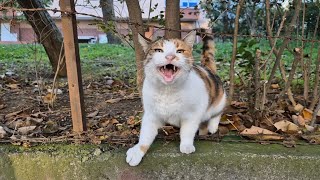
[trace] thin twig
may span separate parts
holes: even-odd
[[[318,113],[320,109],[320,97],[318,100],[318,104],[313,113],[312,118],[310,125],[313,126],[315,125],[316,118]]]
[[[291,40],[292,39],[288,38],[286,39],[285,39],[281,47],[280,47],[276,56],[276,60],[273,67],[269,77],[268,81],[266,85],[267,88],[269,88],[275,75],[276,69],[279,67],[281,58],[282,58],[282,53],[283,55],[284,50],[288,44]],[[289,36],[293,30],[293,29],[295,26],[297,18],[299,15],[301,3],[301,0],[297,0],[296,2],[294,14],[289,25],[288,26],[287,30],[286,28],[285,36]],[[266,0],[267,3],[270,0]]]
[[[314,84],[313,95],[313,99],[311,101],[311,105],[310,103],[309,109],[312,110],[314,109],[316,102],[317,97],[318,99],[318,89],[320,77],[319,78],[320,74],[320,49],[318,49],[318,54],[316,63],[315,74]],[[313,39],[315,39],[318,31],[318,27],[320,18],[320,11],[317,17],[316,25],[314,30]],[[313,50],[314,46],[315,43],[312,42],[310,53],[311,59],[312,59]]]
[[[295,106],[296,104],[296,103],[293,98],[292,95],[292,93],[290,89],[291,84],[292,81],[297,68],[298,64],[301,60],[300,61],[301,55],[301,49],[299,48],[295,48],[294,51],[294,57],[295,57],[291,67],[291,72],[290,70],[289,76],[285,84],[285,88],[281,91],[279,100],[282,99],[283,96],[285,92],[287,92],[289,97],[291,100],[292,105]],[[290,93],[289,91],[290,90]]]
[[[303,96],[306,103],[308,99],[309,88],[309,84],[310,74],[309,70],[311,63],[311,58],[307,58],[309,59],[304,63],[304,45],[305,47],[304,41],[301,40],[301,58],[301,62],[303,70],[304,84],[304,89]],[[304,32],[305,28],[304,29],[305,21],[305,15],[306,7],[305,0],[303,0],[303,6],[302,21],[301,26],[302,26],[301,34],[301,38],[302,40],[305,34]],[[312,57],[312,54],[311,55]]]

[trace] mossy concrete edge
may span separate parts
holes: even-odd
[[[299,145],[294,148],[286,148],[282,145],[276,144],[263,145],[251,143],[240,143],[200,141],[196,142],[196,153],[188,155],[179,153],[178,147],[178,142],[166,142],[158,141],[152,147],[139,166],[135,167],[128,166],[125,161],[125,153],[126,149],[110,150],[107,145],[63,145],[59,144],[43,145],[26,149],[26,148],[9,145],[0,145],[0,180],[6,180],[61,179],[72,180],[87,179],[91,180],[108,179],[122,179],[126,180],[143,179],[250,179],[319,179],[320,155],[320,146],[310,145]]]

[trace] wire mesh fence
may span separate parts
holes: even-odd
[[[48,50],[44,50],[41,46],[34,44],[43,44],[55,31],[54,25],[61,31],[61,14],[77,16],[78,41],[88,43],[80,45],[80,52],[83,65],[82,69],[89,69],[85,76],[89,76],[101,66],[103,70],[103,76],[109,80],[119,79],[125,86],[134,87],[136,72],[142,70],[136,68],[134,56],[131,27],[142,27],[145,31],[145,36],[153,40],[163,37],[165,31],[176,31],[182,34],[195,30],[202,36],[197,38],[199,43],[194,48],[194,56],[198,59],[201,55],[201,37],[210,36],[215,37],[217,50],[215,57],[219,69],[218,73],[225,82],[228,91],[230,87],[235,88],[235,93],[231,95],[234,104],[239,101],[248,102],[250,114],[257,114],[256,119],[260,119],[277,110],[284,100],[288,107],[296,107],[300,105],[312,111],[314,116],[308,125],[315,126],[319,108],[319,63],[320,59],[319,42],[319,10],[312,14],[308,14],[306,9],[314,6],[319,9],[315,1],[305,2],[297,0],[286,10],[277,2],[264,1],[259,4],[249,1],[240,6],[238,2],[228,1],[229,4],[222,4],[210,24],[206,24],[207,31],[202,31],[201,18],[207,20],[212,12],[206,10],[206,6],[199,4],[197,9],[188,8],[181,10],[181,29],[176,29],[164,26],[165,14],[160,5],[151,2],[140,1],[141,11],[144,15],[142,24],[129,19],[127,8],[123,1],[116,2],[113,6],[115,16],[106,21],[102,11],[100,2],[95,1],[77,2],[76,11],[62,11],[56,2],[45,4],[40,4],[44,7],[24,8],[18,5],[18,1],[2,1],[0,5],[1,19],[1,38],[5,32],[12,36],[17,43],[28,44],[24,47],[29,49],[29,53],[22,52],[22,54],[33,54],[33,56],[24,56],[16,58],[21,60],[34,59],[35,71],[38,80],[44,77],[38,77],[39,69],[39,62],[49,61]],[[10,46],[2,46],[4,57],[8,58],[5,64],[10,64],[10,58],[15,59],[21,50],[17,51],[8,57],[9,52],[4,50]],[[112,34],[120,40],[110,48],[105,43],[109,41],[108,34]],[[108,53],[113,52],[114,46],[125,51],[118,50],[109,60]],[[5,41],[1,39],[1,43],[13,44],[12,39]],[[235,19],[237,6],[239,10],[239,21]],[[45,78],[51,78],[51,72],[46,72]],[[48,16],[37,16],[43,12],[48,12]],[[255,33],[250,32],[254,24],[256,29]],[[256,22],[246,22],[253,18],[257,18]],[[239,24],[239,31],[234,31],[236,24]],[[212,1],[208,1],[206,5],[211,5]],[[43,69],[48,69],[48,63]],[[27,11],[30,15],[24,16]],[[40,29],[41,22],[44,26]],[[103,53],[103,48],[108,49]],[[229,78],[235,76],[234,80]]]

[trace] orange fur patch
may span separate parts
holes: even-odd
[[[202,55],[201,56],[201,64],[206,67],[214,74],[216,73],[216,65],[214,59],[215,48],[215,44],[214,44],[213,40],[208,40],[208,39],[204,42],[205,44]]]
[[[141,145],[140,148],[141,151],[145,153],[146,153],[149,148],[149,146],[145,145]]]
[[[186,62],[191,65],[195,62],[194,61],[192,54],[192,48],[188,46],[185,42],[179,39],[170,39],[166,41],[170,41],[174,43],[177,49],[182,50],[183,50],[183,54],[187,61]],[[166,40],[159,40],[157,41],[156,41],[152,44],[151,45],[149,49],[146,57],[145,64],[146,64],[151,60],[154,53],[155,52],[154,49],[163,49],[164,41]],[[176,60],[179,60],[177,57]]]

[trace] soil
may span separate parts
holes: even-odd
[[[140,130],[140,126],[143,109],[139,95],[133,85],[107,77],[96,79],[85,79],[83,82],[84,100],[84,106],[86,114],[86,119],[87,131],[81,134],[73,132],[70,111],[70,106],[67,79],[60,78],[55,84],[57,95],[55,99],[51,92],[54,78],[38,79],[32,76],[24,76],[6,75],[0,77],[0,142],[29,146],[29,143],[36,142],[88,142],[98,144],[104,142],[108,142],[119,145],[124,146],[130,145],[136,142]],[[214,135],[197,136],[198,139],[205,139],[216,140],[232,131],[238,135],[251,129],[255,134],[244,135],[259,141],[270,140],[284,140],[287,146],[291,147],[295,145],[295,140],[302,138],[317,144],[320,143],[320,136],[313,137],[305,137],[305,135],[311,132],[318,132],[318,128],[313,128],[298,124],[293,132],[276,128],[275,123],[280,122],[287,126],[295,112],[290,107],[286,102],[278,104],[275,110],[264,112],[263,116],[252,111],[252,109],[245,98],[243,90],[239,90],[238,94],[242,94],[237,101],[232,102],[230,106],[227,107],[221,120],[218,133]],[[166,126],[161,129],[158,137],[166,139],[178,139],[179,130],[171,126]],[[260,135],[262,131],[274,131],[276,137]],[[277,97],[273,94],[278,94],[280,90],[275,88],[268,96]],[[304,123],[309,123],[309,121],[304,120]]]
[[[16,76],[11,77],[5,76],[0,79],[0,125],[9,129],[12,133],[7,133],[5,137],[10,138],[13,136],[18,139],[24,136],[24,138],[31,138],[64,136],[68,134],[72,134],[72,124],[70,112],[70,106],[67,81],[66,79],[59,79],[58,88],[61,94],[59,93],[51,106],[46,102],[48,98],[51,99],[51,94],[47,92],[52,88],[53,79],[42,80],[39,84],[35,79],[24,79]],[[87,120],[88,132],[93,132],[98,129],[101,133],[103,127],[113,131],[117,131],[116,125],[120,125],[125,124],[128,119],[137,118],[141,118],[142,106],[141,101],[135,89],[119,81],[104,78],[96,80],[87,80],[83,82],[85,111],[87,116]],[[20,133],[18,128],[36,126],[35,129],[26,133]],[[40,119],[41,122],[34,122],[34,119]],[[100,124],[106,121],[110,123]],[[52,124],[56,128],[51,128]]]

